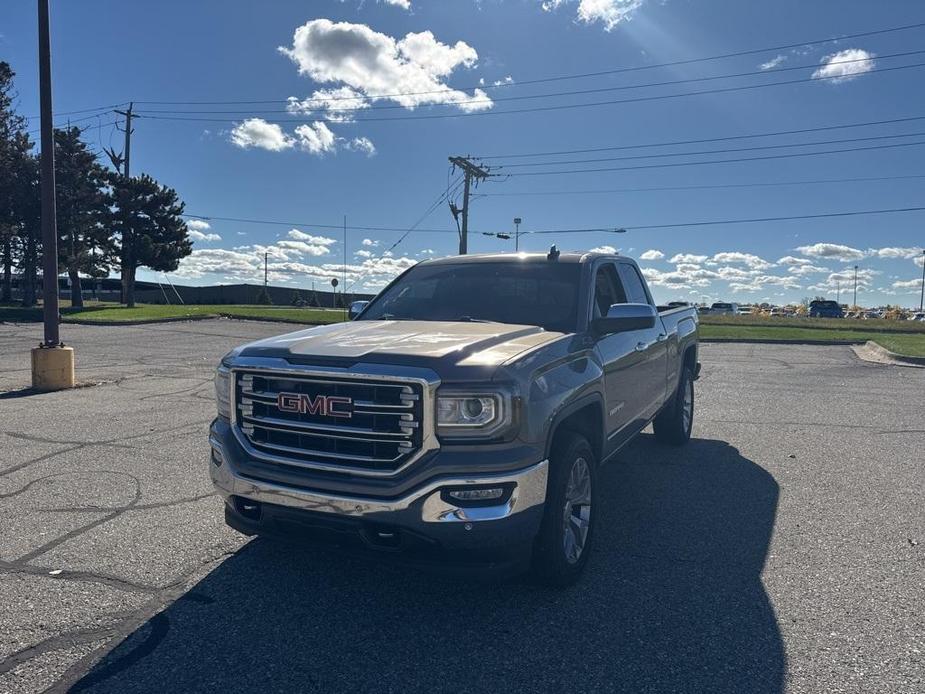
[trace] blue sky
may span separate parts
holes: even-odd
[[[52,0],[55,111],[74,120],[97,149],[122,142],[107,106],[135,100],[138,117],[132,147],[132,172],[146,172],[178,190],[190,213],[211,217],[195,224],[195,251],[171,279],[197,284],[262,280],[262,252],[270,252],[271,280],[304,288],[342,271],[342,216],[348,219],[348,286],[374,289],[419,258],[454,253],[458,241],[444,195],[459,201],[447,156],[473,154],[500,176],[478,186],[470,226],[477,232],[511,232],[515,215],[523,218],[522,231],[626,227],[628,232],[525,234],[520,249],[613,247],[640,260],[658,298],[788,302],[819,294],[845,299],[859,264],[859,303],[918,305],[925,212],[643,229],[639,227],[925,206],[923,150],[925,119],[839,129],[833,127],[925,116],[924,53],[893,55],[922,50],[925,27],[833,41],[823,39],[925,22],[925,7],[915,0],[757,3],[734,0],[336,0],[126,3]],[[30,0],[8,0],[0,13],[0,55],[17,70],[22,112],[37,115],[35,6]],[[693,144],[526,157],[512,155],[622,147],[820,128],[814,132]],[[511,251],[514,242],[475,234],[469,252]],[[661,67],[648,67],[793,43],[795,48]],[[408,228],[432,208],[419,227],[388,252],[403,233],[355,227]],[[717,89],[796,80],[795,84],[721,92]],[[756,74],[658,86],[639,86],[751,72]],[[589,169],[623,170],[526,176],[522,173]],[[553,81],[548,78],[622,69],[630,71]],[[217,217],[282,221],[280,225],[222,221]],[[685,162],[748,157],[748,161],[706,165]],[[861,151],[805,156],[788,155],[859,147]],[[599,101],[623,101],[588,108],[571,105]],[[503,114],[551,106],[567,108]]]

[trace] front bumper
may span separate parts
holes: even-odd
[[[213,483],[226,502],[226,519],[231,526],[247,534],[264,534],[320,541],[325,544],[361,547],[428,563],[496,564],[522,560],[529,552],[540,525],[546,492],[548,461],[544,460],[516,470],[506,472],[439,475],[394,498],[357,496],[283,485],[246,476],[240,472],[236,463],[244,453],[234,440],[213,430],[210,440],[213,456],[209,466]],[[453,502],[442,490],[486,486],[504,487],[507,493],[497,504],[472,506]]]

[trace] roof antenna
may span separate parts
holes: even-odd
[[[560,255],[560,251],[559,251],[554,243],[550,248],[550,249],[547,255],[547,261],[557,261]]]

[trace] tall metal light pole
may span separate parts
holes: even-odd
[[[857,291],[858,269],[858,265],[854,265],[854,295],[853,306],[857,308]]]
[[[923,263],[923,275],[921,292],[920,299],[920,307],[919,311],[922,312],[925,310],[925,249],[923,249],[923,257],[922,255]]]
[[[514,217],[513,221],[515,225],[515,252],[519,252],[519,227],[522,222],[522,218],[518,217]]]
[[[41,226],[43,245],[43,301],[44,339],[40,347],[32,350],[32,377],[33,387],[40,390],[53,390],[75,387],[73,348],[62,346],[59,332],[58,263],[55,187],[53,115],[51,82],[50,27],[48,0],[38,0],[39,75],[41,140]]]
[[[836,293],[837,291],[836,299],[836,303],[840,303],[840,279],[836,278]]]

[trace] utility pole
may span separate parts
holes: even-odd
[[[488,170],[473,163],[468,157],[449,157],[450,163],[463,170],[464,176],[463,206],[461,210],[462,222],[459,244],[459,254],[464,256],[467,252],[468,222],[470,192],[472,180],[480,181],[486,179],[489,175]],[[451,210],[456,218],[459,211],[451,204]]]
[[[858,269],[858,265],[854,265],[854,295],[853,306],[857,308],[857,291]]]
[[[130,102],[128,109],[124,111],[115,109],[115,113],[125,116],[125,138],[124,151],[121,156],[110,150],[106,151],[117,170],[121,168],[123,178],[127,181],[130,177],[130,152],[132,129],[133,103]],[[128,219],[125,219],[122,231],[123,256],[124,260],[121,270],[122,278],[122,303],[128,303],[129,283],[133,270],[131,266],[134,257],[133,246],[134,240],[132,230],[128,229]]]
[[[55,188],[54,143],[51,71],[50,38],[50,24],[48,0],[38,0],[38,27],[41,164],[41,227],[43,243],[43,308],[44,328],[43,343],[31,352],[33,389],[42,390],[57,390],[75,387],[74,360],[73,348],[61,345],[59,329],[58,279],[58,259]]]
[[[266,291],[268,284],[268,254],[266,251],[264,254],[264,287]]]
[[[840,279],[836,278],[836,289],[837,293],[836,298],[836,303],[840,303]]]
[[[515,217],[513,221],[515,225],[515,253],[519,251],[519,227],[523,220],[519,217]]]

